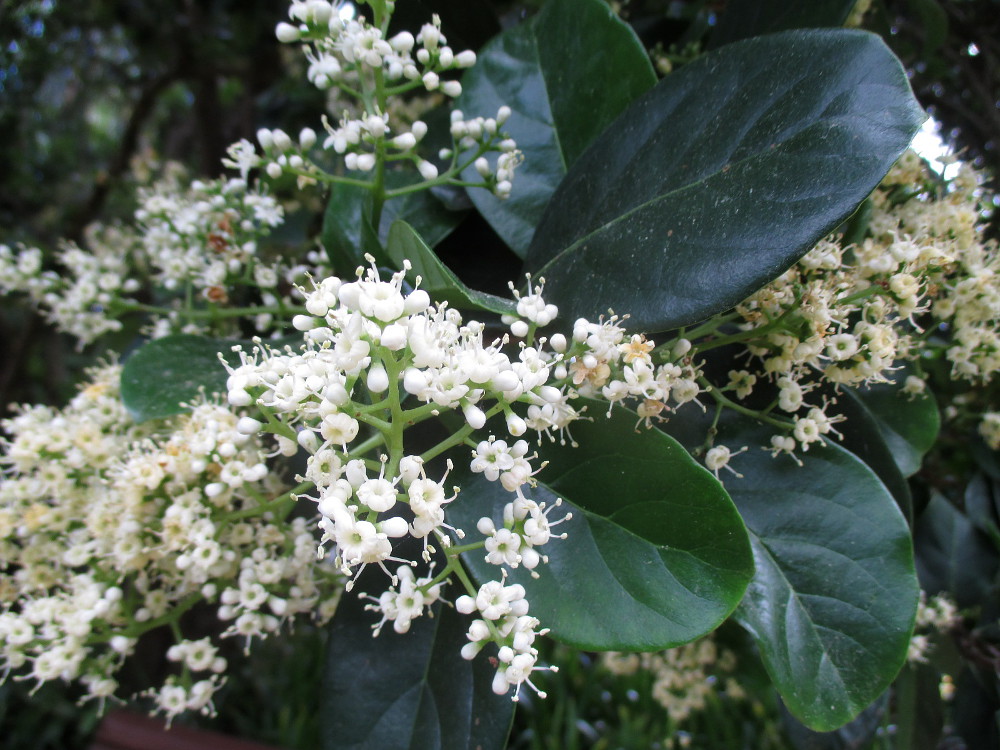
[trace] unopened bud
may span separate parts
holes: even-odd
[[[298,28],[290,24],[283,22],[276,25],[275,33],[278,40],[283,43],[292,43],[298,41],[300,38],[300,32]]]

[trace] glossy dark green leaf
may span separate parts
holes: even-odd
[[[984,474],[976,473],[969,481],[964,496],[964,504],[966,513],[971,523],[990,538],[996,550],[1000,553],[1000,483]]]
[[[378,239],[374,238],[368,215],[369,190],[351,185],[335,184],[331,186],[325,212],[321,239],[337,273],[349,277],[358,266],[368,266],[364,256],[366,252],[372,254],[380,264],[385,264],[381,243],[385,241],[392,223],[397,220],[405,220],[416,229],[430,246],[434,246],[448,235],[461,221],[464,212],[449,210],[426,189],[387,200],[383,208]],[[387,173],[387,186],[393,190],[414,182],[414,175],[393,171]]]
[[[344,184],[331,185],[323,220],[321,242],[336,273],[348,276],[359,266],[368,265],[363,255],[371,250],[362,243],[363,217],[366,203],[369,199],[369,191],[363,188]]]
[[[328,669],[321,701],[323,713],[323,750],[503,750],[515,709],[510,697],[493,694],[491,685],[495,670],[484,655],[469,662],[460,656],[460,648],[465,644],[468,621],[449,606],[435,605],[434,616],[417,618],[407,634],[397,634],[388,625],[376,639],[371,632],[377,616],[364,610],[364,602],[355,594],[345,594],[331,624],[327,658]],[[360,578],[357,590],[379,594],[389,583],[384,573],[374,566]]]
[[[886,722],[890,695],[886,692],[857,716],[845,725],[829,732],[818,732],[807,727],[790,714],[786,709],[782,711],[782,723],[793,750],[866,750],[871,747],[876,735]]]
[[[795,29],[842,26],[856,4],[857,0],[813,0],[795,3],[784,0],[728,0],[723,13],[709,40],[708,48],[713,49],[739,40],[774,32]]]
[[[655,76],[644,47],[629,26],[616,17],[602,0],[549,0],[536,16],[499,36],[482,50],[476,66],[463,77],[463,93],[456,105],[468,116],[494,117],[501,104],[511,107],[513,114],[505,126],[526,158],[517,169],[512,196],[504,202],[482,190],[468,191],[477,208],[517,255],[523,258],[545,206],[572,163],[630,101],[655,83]],[[471,181],[479,178],[471,168],[467,175]]]
[[[404,260],[409,260],[412,266],[410,277],[421,277],[421,288],[427,291],[434,303],[447,302],[453,307],[469,310],[486,310],[502,314],[515,312],[516,304],[511,300],[470,289],[441,262],[413,227],[403,221],[395,221],[389,231],[385,250],[394,265],[401,268]]]
[[[738,42],[703,56],[668,77],[634,102],[577,160],[551,200],[533,238],[527,260],[528,269],[547,278],[546,296],[561,307],[563,318],[596,317],[610,309],[633,316],[626,324],[634,330],[661,331],[693,323],[731,307],[781,273],[855,210],[906,147],[925,116],[914,99],[900,64],[879,38],[864,32],[841,30],[792,31]]]
[[[919,470],[924,455],[935,443],[940,427],[940,417],[935,399],[929,391],[913,397],[902,390],[907,374],[906,370],[895,373],[895,383],[883,383],[864,388],[843,388],[848,398],[856,400],[873,418],[883,439],[904,476],[909,477]]]
[[[968,442],[970,448],[970,452],[980,469],[995,480],[1000,481],[1000,450],[991,449],[979,433],[971,436]]]
[[[714,629],[736,606],[753,571],[745,529],[723,487],[670,437],[657,431],[636,431],[634,415],[617,409],[606,419],[601,405],[591,404],[592,422],[577,422],[572,429],[579,448],[551,444],[539,449],[549,464],[537,477],[541,483],[529,492],[534,499],[552,504],[558,496],[567,500],[574,519],[556,528],[569,534],[566,540],[552,540],[543,551],[551,560],[537,568],[540,578],[533,579],[521,568],[511,578],[526,587],[532,611],[557,639],[586,649],[651,651],[686,643]],[[475,475],[462,484],[460,499],[450,506],[450,522],[470,530],[484,514],[502,523],[502,508],[512,497],[498,484]],[[480,581],[497,577],[497,568],[484,562],[482,551],[468,554],[465,560]],[[563,508],[552,510],[552,520],[561,517]]]
[[[896,746],[913,750],[937,750],[944,725],[944,714],[940,692],[940,674],[930,666],[922,664],[907,664],[901,672],[896,682],[894,720],[897,727]]]
[[[231,350],[236,343],[251,347],[253,342],[211,339],[207,337],[181,334],[152,340],[133,353],[125,362],[121,377],[121,395],[126,408],[137,422],[179,414],[190,410],[180,404],[192,402],[201,393],[210,394],[224,392],[228,374],[218,357],[222,353],[231,363],[237,361]]]
[[[909,525],[913,522],[913,501],[908,482],[900,469],[896,457],[884,438],[878,421],[862,400],[853,395],[855,390],[843,387],[840,392],[843,396],[837,400],[836,406],[831,409],[847,418],[845,422],[836,425],[842,437],[841,445],[862,460],[879,478],[894,497]]]
[[[934,492],[929,503],[915,522],[914,541],[917,553],[917,563],[922,588],[930,595],[948,592],[960,607],[974,606],[987,594],[998,569],[998,556],[987,537],[972,525],[970,519],[939,493]]]
[[[941,47],[948,38],[949,26],[949,15],[937,0],[910,0],[908,10],[915,11],[919,19],[919,25],[924,38],[922,55],[928,58],[932,58],[935,51]]]
[[[905,660],[919,593],[908,526],[892,497],[873,472],[854,455],[836,445],[814,447],[801,455],[802,467],[786,456],[773,457],[763,449],[772,431],[736,416],[723,418],[717,441],[734,449],[747,445],[749,450],[734,457],[730,465],[744,477],[727,476],[725,483],[749,530],[757,572],[734,616],[756,640],[768,672],[790,712],[811,729],[830,732],[854,718],[888,687]]]

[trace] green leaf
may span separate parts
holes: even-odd
[[[889,705],[889,694],[887,690],[874,702],[851,721],[835,730],[828,732],[818,732],[808,728],[800,722],[785,709],[782,713],[782,724],[793,750],[859,750],[872,747],[873,741],[886,722]]]
[[[926,507],[917,520],[914,531],[914,542],[917,552],[917,562],[922,588],[931,595],[946,591],[952,596],[960,608],[978,605],[989,590],[1000,565],[1000,561],[987,536],[978,530],[967,517],[942,495],[935,491]]]
[[[125,361],[121,377],[121,393],[124,404],[137,423],[191,411],[181,403],[189,403],[201,394],[225,393],[228,373],[218,358],[222,353],[231,364],[237,361],[231,350],[234,345],[253,346],[252,341],[220,340],[201,336],[181,334],[148,341]]]
[[[996,550],[1000,552],[1000,483],[984,474],[976,473],[969,481],[964,494],[964,506],[969,519],[973,525],[991,539]]]
[[[773,457],[763,449],[771,432],[742,417],[724,417],[717,441],[731,447],[750,446],[750,450],[734,457],[730,463],[744,478],[728,477],[725,483],[750,532],[757,572],[736,612],[736,619],[755,638],[768,672],[790,711],[807,726],[817,731],[832,731],[860,713],[887,688],[905,661],[919,594],[908,527],[892,497],[871,470],[852,454],[836,445],[814,447],[801,455],[801,468],[788,456]]]
[[[858,0],[811,0],[807,2],[791,3],[786,0],[729,0],[709,41],[708,48],[713,49],[739,40],[770,33],[794,29],[842,26]]]
[[[389,231],[385,250],[394,265],[401,268],[404,259],[412,263],[411,277],[421,276],[421,288],[428,292],[434,302],[447,302],[453,307],[469,310],[485,310],[502,314],[516,312],[516,305],[513,301],[468,288],[455,274],[442,263],[413,227],[403,221],[395,221]]]
[[[894,717],[897,727],[896,746],[913,750],[937,750],[944,725],[944,715],[940,690],[940,673],[926,664],[908,664],[902,671],[896,683],[895,698],[896,707]]]
[[[703,56],[669,76],[635,102],[577,160],[551,200],[532,240],[526,267],[547,279],[546,298],[559,305],[564,319],[594,318],[610,309],[633,316],[626,323],[634,330],[661,331],[688,325],[729,308],[777,276],[854,211],[907,146],[925,116],[914,99],[900,64],[879,38],[864,32],[841,30],[792,31],[735,43]]]
[[[366,252],[373,255],[380,264],[385,264],[386,259],[380,243],[385,240],[392,224],[397,220],[404,220],[412,224],[432,247],[441,241],[461,222],[465,212],[447,210],[428,190],[421,190],[388,200],[384,204],[378,237],[374,236],[368,213],[369,190],[355,186],[336,183],[331,186],[323,221],[322,242],[337,272],[349,276],[359,266],[368,266],[364,256]],[[414,175],[397,171],[389,171],[386,176],[387,188],[394,189],[405,187],[417,179]]]
[[[921,53],[925,58],[933,57],[935,51],[939,49],[948,39],[949,25],[949,15],[937,0],[909,0],[910,11],[915,12],[919,19],[919,26],[923,35],[924,41]]]
[[[526,160],[517,169],[512,196],[504,202],[482,190],[469,190],[469,197],[493,228],[519,257],[523,258],[545,206],[572,163],[631,100],[654,84],[656,79],[644,47],[631,28],[620,20],[602,0],[549,0],[535,17],[497,37],[481,51],[477,65],[463,77],[463,93],[456,106],[467,115],[494,116],[501,105],[511,106],[513,114],[504,127],[516,141]],[[478,175],[470,169],[466,179],[478,181]]]
[[[378,617],[364,610],[364,601],[354,594],[345,594],[331,623],[327,656],[328,670],[322,696],[324,750],[383,750],[390,748],[421,750],[503,750],[515,709],[510,696],[495,695],[490,688],[495,671],[484,653],[470,662],[462,658],[459,651],[466,642],[467,621],[450,606],[435,605],[433,615],[416,618],[407,634],[396,634],[389,625],[375,638],[371,631]],[[389,584],[385,574],[375,566],[359,580],[359,589],[377,594]]]
[[[635,431],[635,416],[618,408],[606,419],[601,404],[590,402],[593,421],[576,422],[572,431],[579,448],[550,444],[540,449],[548,465],[538,474],[539,485],[526,493],[539,502],[553,503],[558,496],[566,500],[574,518],[556,528],[569,534],[566,540],[553,539],[543,550],[550,560],[537,568],[538,580],[518,568],[510,578],[525,586],[533,615],[559,640],[585,649],[654,651],[692,641],[717,627],[736,606],[753,571],[745,530],[737,512],[720,484],[670,437],[657,431]],[[502,525],[502,508],[513,497],[498,484],[475,474],[462,484],[460,498],[450,507],[449,520],[460,527],[473,528],[480,516],[489,516]],[[465,561],[480,582],[498,577],[497,568],[484,562],[482,551],[466,554]],[[561,507],[552,511],[551,520],[562,517]]]
[[[846,421],[836,426],[843,438],[841,445],[863,461],[876,474],[893,496],[908,523],[912,525],[913,517],[913,500],[908,483],[899,466],[896,456],[890,448],[883,436],[880,423],[852,388],[841,388],[840,393],[847,396],[839,399],[831,411],[835,411],[846,417]],[[830,396],[834,395],[831,388]]]
[[[916,473],[920,468],[923,457],[934,445],[940,428],[940,418],[935,399],[929,391],[916,396],[910,396],[902,390],[908,370],[902,370],[895,374],[896,382],[878,384],[863,388],[846,388],[842,391],[864,408],[871,416],[903,475],[909,477]]]

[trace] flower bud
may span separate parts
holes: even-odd
[[[466,404],[463,408],[463,413],[468,424],[474,429],[480,429],[486,424],[486,415],[479,407],[473,404]]]
[[[385,327],[382,332],[380,339],[380,345],[392,351],[399,351],[405,347],[407,340],[407,333],[405,328],[399,324],[393,323]]]
[[[282,130],[279,129],[272,131],[272,136],[275,147],[281,151],[289,151],[292,147],[292,141],[290,136]]]
[[[367,385],[369,390],[373,393],[382,393],[388,389],[389,385],[389,379],[385,368],[380,365],[375,365],[369,371],[367,379]]]
[[[418,163],[418,170],[423,178],[428,181],[435,179],[438,175],[438,171],[436,167],[433,163],[423,160]]]
[[[522,435],[526,432],[527,428],[526,421],[513,412],[509,412],[506,417],[507,428],[511,435],[516,437]]]
[[[440,84],[440,91],[449,97],[456,98],[462,94],[462,87],[460,81],[448,80],[450,81],[445,81]]]
[[[319,441],[316,433],[311,430],[303,429],[297,433],[296,438],[298,444],[309,452],[314,453],[319,449]]]
[[[310,315],[303,315],[299,314],[294,316],[292,320],[292,324],[295,329],[301,331],[309,331],[316,327],[318,322],[316,318]]]
[[[408,455],[401,458],[399,465],[399,475],[404,485],[408,485],[419,477],[422,469],[423,463],[419,456]]]
[[[227,399],[230,405],[239,407],[240,406],[247,406],[251,404],[253,399],[245,389],[239,388],[228,390]]]
[[[406,370],[404,374],[403,385],[404,390],[412,395],[419,395],[428,388],[428,383],[427,378],[423,371],[411,367]]]
[[[548,403],[558,403],[562,398],[562,394],[560,390],[554,386],[544,385],[536,389],[537,394]]]
[[[393,138],[391,142],[394,147],[401,150],[410,150],[417,144],[417,138],[412,132],[402,134]]]
[[[275,33],[278,40],[283,43],[292,43],[298,41],[300,38],[300,32],[298,28],[290,24],[283,22],[276,25]]]
[[[316,143],[317,135],[313,129],[306,127],[301,130],[299,136],[299,145],[304,150],[310,149]]]
[[[389,538],[400,538],[406,536],[409,531],[409,527],[407,523],[403,518],[396,516],[384,520],[380,522],[381,531]]]
[[[520,379],[513,370],[505,370],[496,374],[490,381],[491,387],[495,390],[504,392],[513,390],[521,385]]]
[[[397,34],[387,41],[395,51],[403,53],[408,52],[414,48],[415,40],[411,32],[404,31]]]
[[[424,312],[430,306],[431,302],[429,295],[424,289],[416,289],[405,298],[404,305],[404,311],[409,315],[417,314]]]
[[[236,428],[238,433],[245,435],[253,435],[259,432],[263,427],[263,423],[256,419],[247,416],[243,416],[238,420]]]

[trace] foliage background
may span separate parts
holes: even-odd
[[[44,0],[3,0],[0,10],[0,223],[5,242],[24,240],[54,249],[59,237],[80,238],[88,222],[121,220],[130,213],[131,168],[136,159],[181,161],[198,175],[217,176],[225,146],[264,125],[296,130],[321,105],[322,94],[300,84],[301,75],[273,39],[273,27],[288,5],[282,0],[95,1],[83,4]],[[999,0],[875,0],[864,25],[882,35],[907,66],[918,98],[942,124],[942,133],[975,164],[997,171],[1000,160],[1000,6]],[[27,308],[5,299],[0,302],[0,335],[6,355],[0,361],[0,406],[15,402],[63,402],[79,370],[103,351],[75,352],[69,342],[45,327]],[[637,0],[615,5],[637,30],[646,46],[668,51],[675,66],[685,63],[727,10],[724,0]],[[491,279],[476,278],[476,266],[502,270],[495,279],[512,278],[520,264],[474,213],[439,249],[451,267],[475,288],[491,291]],[[477,19],[460,46],[475,47],[540,4],[490,0],[405,2],[421,20],[433,9]],[[276,737],[307,720],[304,716],[276,718]],[[308,236],[318,227],[296,226],[293,230]],[[132,332],[125,331],[117,348],[126,349]],[[462,252],[476,246],[476,255]]]
[[[284,0],[168,0],[96,0],[83,4],[52,0],[1,0],[0,15],[0,220],[5,242],[27,241],[53,249],[60,238],[79,240],[88,222],[124,219],[131,211],[131,168],[136,159],[181,162],[198,176],[220,175],[224,147],[266,125],[296,131],[322,103],[322,92],[301,85],[295,59],[273,41],[273,26],[288,8]],[[1000,0],[874,0],[863,25],[882,35],[906,65],[919,100],[942,125],[942,134],[968,159],[997,173],[1000,155]],[[24,308],[0,301],[0,332],[7,352],[0,366],[0,409],[12,402],[63,402],[73,377],[91,358],[77,355]],[[676,66],[691,57],[726,12],[726,0],[632,0],[612,3],[635,28],[647,47],[668,51]],[[539,0],[417,0],[401,3],[400,19],[421,21],[436,9],[463,31],[456,42],[474,49],[539,6]],[[451,266],[474,287],[486,290],[502,273],[475,279],[475,265],[462,260],[462,249],[474,242],[479,252],[516,273],[519,264],[475,213],[440,250]]]

